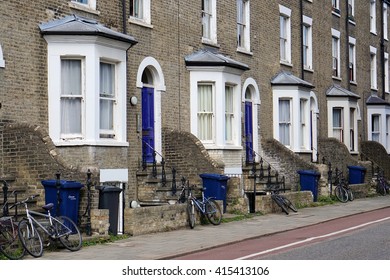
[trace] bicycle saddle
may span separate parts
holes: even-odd
[[[53,203],[48,203],[50,204],[47,204],[41,207],[43,208],[43,209],[47,211],[52,209],[54,205]]]

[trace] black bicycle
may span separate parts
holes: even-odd
[[[380,170],[377,174],[376,182],[377,180],[376,188],[376,192],[381,195],[384,196],[389,193],[390,189],[390,188],[387,182],[384,177],[383,172],[383,170]]]
[[[0,217],[0,252],[4,255],[9,259],[14,260],[21,259],[25,254],[25,250],[19,238],[18,233],[18,222],[14,218],[14,217],[7,214],[6,216]],[[3,213],[9,211],[4,211],[6,209],[12,209],[16,204],[9,206],[8,200],[3,204]],[[6,182],[3,184],[7,184]],[[11,193],[14,194],[14,192]]]
[[[354,196],[352,191],[346,181],[343,175],[343,172],[341,171],[339,172],[337,172],[336,175],[335,182],[336,186],[334,190],[334,194],[339,201],[343,203],[345,203],[348,201],[352,201],[354,200]]]
[[[294,204],[287,198],[284,196],[280,194],[280,186],[278,185],[275,185],[267,187],[267,192],[268,190],[271,194],[271,199],[281,208],[283,212],[287,215],[289,214],[289,210],[293,210],[291,211],[296,212],[298,211]]]

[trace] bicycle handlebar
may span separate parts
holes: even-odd
[[[19,205],[24,204],[28,203],[26,202],[33,199],[36,197],[40,196],[39,194],[35,194],[33,195],[32,195],[21,201],[17,202],[10,207],[11,208],[12,208]]]

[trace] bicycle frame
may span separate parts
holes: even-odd
[[[40,227],[45,233],[46,234],[52,238],[56,239],[66,235],[72,233],[72,230],[50,214],[50,211],[48,211],[48,214],[45,214],[31,210],[29,210],[26,205],[26,210],[27,220],[28,220],[30,225],[31,225],[32,234],[34,234],[34,226],[36,225]],[[50,233],[42,222],[39,222],[33,215],[45,218],[46,219],[44,220],[49,222],[50,226],[53,226],[53,220],[54,220],[63,225],[67,230],[67,232],[60,234],[54,233]]]
[[[203,191],[202,193],[202,200],[200,200],[193,196],[191,191],[189,196],[189,200],[190,198],[194,203],[197,208],[202,214],[206,214],[206,204],[210,199],[214,199],[212,197],[206,198],[205,199]]]

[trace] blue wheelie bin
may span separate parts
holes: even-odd
[[[227,182],[229,179],[229,177],[225,175],[208,173],[198,175],[202,178],[203,186],[205,189],[204,193],[205,197],[212,197],[216,199],[214,200],[222,200],[223,202],[223,213],[227,212],[226,211],[226,206],[227,186]]]
[[[349,174],[349,184],[360,184],[364,183],[366,168],[361,166],[348,166]]]
[[[314,170],[299,170],[298,173],[300,176],[300,184],[301,190],[308,190],[312,192],[313,196],[313,201],[316,202],[318,198],[318,182],[320,177],[320,173]]]
[[[78,222],[78,215],[80,195],[80,190],[84,185],[76,181],[56,180],[43,180],[41,182],[44,187],[45,191],[45,204],[52,203],[55,205],[51,211],[52,216],[66,216],[68,217],[77,224]],[[59,191],[59,195],[57,198],[57,189]],[[57,204],[59,201],[59,207],[57,210]]]

